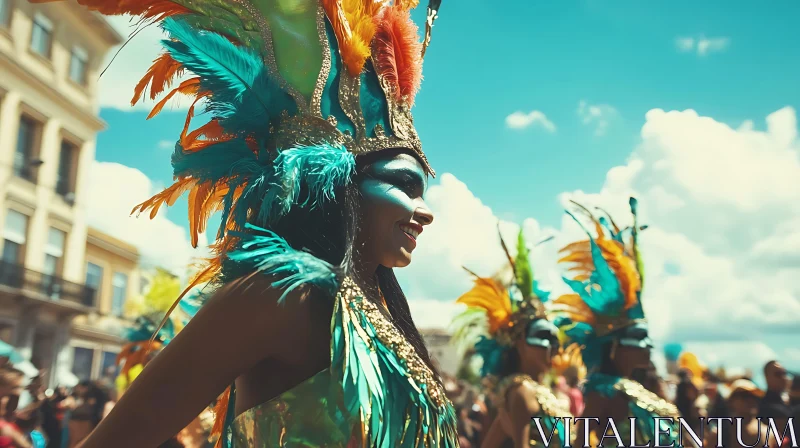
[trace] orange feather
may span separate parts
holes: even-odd
[[[586,303],[582,300],[580,296],[576,294],[565,294],[556,299],[553,303],[553,309],[567,314],[570,319],[574,322],[583,322],[591,325],[595,325],[595,315]]]
[[[476,277],[474,285],[472,289],[458,298],[456,302],[466,305],[473,308],[479,308],[485,310],[489,323],[489,331],[491,335],[508,324],[512,312],[510,298],[506,289],[496,280],[489,278]]]
[[[359,76],[366,60],[370,55],[370,44],[376,31],[376,20],[379,12],[383,6],[382,2],[367,0],[322,0],[323,6],[334,30],[339,46],[339,52],[346,70],[351,77]]]
[[[419,0],[396,0],[395,3],[395,7],[404,11],[408,11],[408,10],[416,8],[419,4]]]
[[[218,399],[213,411],[215,415],[215,422],[211,431],[211,438],[219,436],[217,443],[216,442],[215,448],[220,448],[222,445],[222,432],[224,428],[226,414],[230,397],[231,388],[229,386]]]
[[[641,283],[634,259],[627,255],[622,244],[614,240],[605,239],[602,233],[595,241],[600,248],[603,257],[619,281],[621,289],[625,297],[624,309],[630,309],[637,301],[637,293],[641,288]],[[588,279],[595,268],[592,257],[590,243],[588,239],[568,245],[559,252],[568,254],[559,260],[559,263],[573,263],[569,270],[578,274],[573,278],[580,281]]]
[[[420,87],[422,78],[422,45],[418,35],[418,28],[411,19],[409,12],[398,7],[390,7],[383,10],[379,17],[377,29],[373,43],[373,59],[377,73],[387,81],[394,89],[392,93],[398,102],[404,101],[412,106],[414,98]]]
[[[177,87],[169,92],[164,98],[157,103],[146,119],[150,119],[157,115],[169,101],[173,98],[175,94],[180,93],[186,95],[198,95],[200,84],[200,77],[196,77],[184,81]]]
[[[195,179],[188,177],[177,180],[174,184],[140,204],[133,208],[130,214],[141,213],[151,209],[150,219],[155,218],[161,206],[166,203],[168,206],[172,206],[179,197],[195,185]]]
[[[155,18],[159,20],[171,15],[184,14],[191,12],[190,10],[174,2],[167,0],[78,0],[78,4],[105,15],[117,15],[128,14],[136,16],[140,16],[144,19]],[[30,0],[31,3],[48,3],[62,0]]]
[[[138,103],[147,87],[150,86],[150,99],[153,100],[161,93],[170,86],[174,78],[182,73],[182,65],[176,61],[168,53],[164,53],[156,59],[134,89],[134,95],[130,103],[134,105]]]

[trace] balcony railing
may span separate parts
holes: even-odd
[[[63,301],[90,307],[96,306],[96,299],[97,291],[93,288],[86,285],[70,282],[58,277],[28,269],[21,265],[0,261],[0,285],[38,293],[43,295],[54,301]]]

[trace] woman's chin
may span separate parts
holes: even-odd
[[[411,252],[404,248],[400,248],[396,255],[393,265],[397,268],[403,268],[407,266],[411,263],[412,259]]]

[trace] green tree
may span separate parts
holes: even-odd
[[[181,293],[181,283],[178,277],[163,269],[157,268],[149,279],[149,287],[144,296],[140,296],[127,301],[125,309],[127,317],[134,317],[142,315],[157,314],[162,314],[166,313]]]

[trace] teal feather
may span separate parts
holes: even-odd
[[[276,218],[287,214],[293,205],[314,208],[324,201],[332,200],[336,189],[347,184],[355,172],[355,156],[344,147],[327,144],[321,144],[316,146],[295,147],[281,151],[274,162],[275,172],[273,177],[275,184],[274,194],[265,197],[261,212],[260,221],[265,221],[267,217]],[[307,190],[306,198],[300,197],[304,184]]]
[[[306,252],[293,249],[285,240],[273,232],[252,225],[248,223],[245,227],[255,233],[231,232],[235,236],[241,238],[240,249],[230,252],[223,264],[223,283],[255,271],[280,279],[272,283],[273,288],[284,290],[278,302],[283,302],[287,295],[297,288],[306,285],[313,285],[332,295],[337,291],[339,283],[337,275],[332,265]]]
[[[602,255],[602,251],[592,236],[580,222],[571,213],[567,212],[589,236],[592,258],[595,268],[587,281],[580,281],[564,278],[565,283],[576,293],[580,295],[582,299],[596,315],[609,316],[617,316],[622,312],[625,302],[625,298],[618,279]],[[597,285],[599,289],[592,286]]]
[[[162,23],[162,27],[170,36],[172,40],[163,40],[162,44],[174,60],[182,64],[184,68],[199,76],[201,91],[209,91],[214,93],[205,107],[217,117],[229,120],[228,126],[223,126],[228,131],[265,129],[271,115],[277,114],[290,108],[292,103],[287,93],[281,90],[278,83],[273,81],[259,54],[244,47],[238,47],[220,34],[197,29],[184,19],[179,16],[165,19]]]
[[[177,177],[191,176],[201,182],[208,181],[215,182],[219,180],[236,174],[240,175],[245,174],[235,168],[245,166],[245,162],[257,163],[257,158],[242,139],[235,139],[230,141],[220,142],[199,151],[186,152],[180,145],[176,145],[176,149],[172,156],[173,174]]]
[[[367,438],[365,446],[388,446],[404,448],[438,447],[447,448],[455,447],[457,442],[454,425],[457,416],[449,405],[437,409],[430,398],[424,385],[415,382],[405,363],[394,350],[381,341],[374,326],[356,303],[367,299],[359,297],[346,300],[341,295],[336,302],[332,324],[332,372],[342,377],[337,379],[343,386],[345,405],[351,415],[361,416]],[[429,441],[434,440],[433,445],[423,440],[419,445],[415,444],[418,431],[424,434],[441,434],[441,438],[423,437]],[[422,415],[421,421],[416,415]]]
[[[133,327],[129,328],[125,333],[125,340],[132,342],[137,342],[148,341],[156,331],[158,322],[163,318],[163,314],[159,313],[155,313],[150,316],[139,316],[136,320]],[[155,340],[166,345],[174,338],[175,334],[174,324],[171,319],[167,319],[163,327],[158,331]]]

